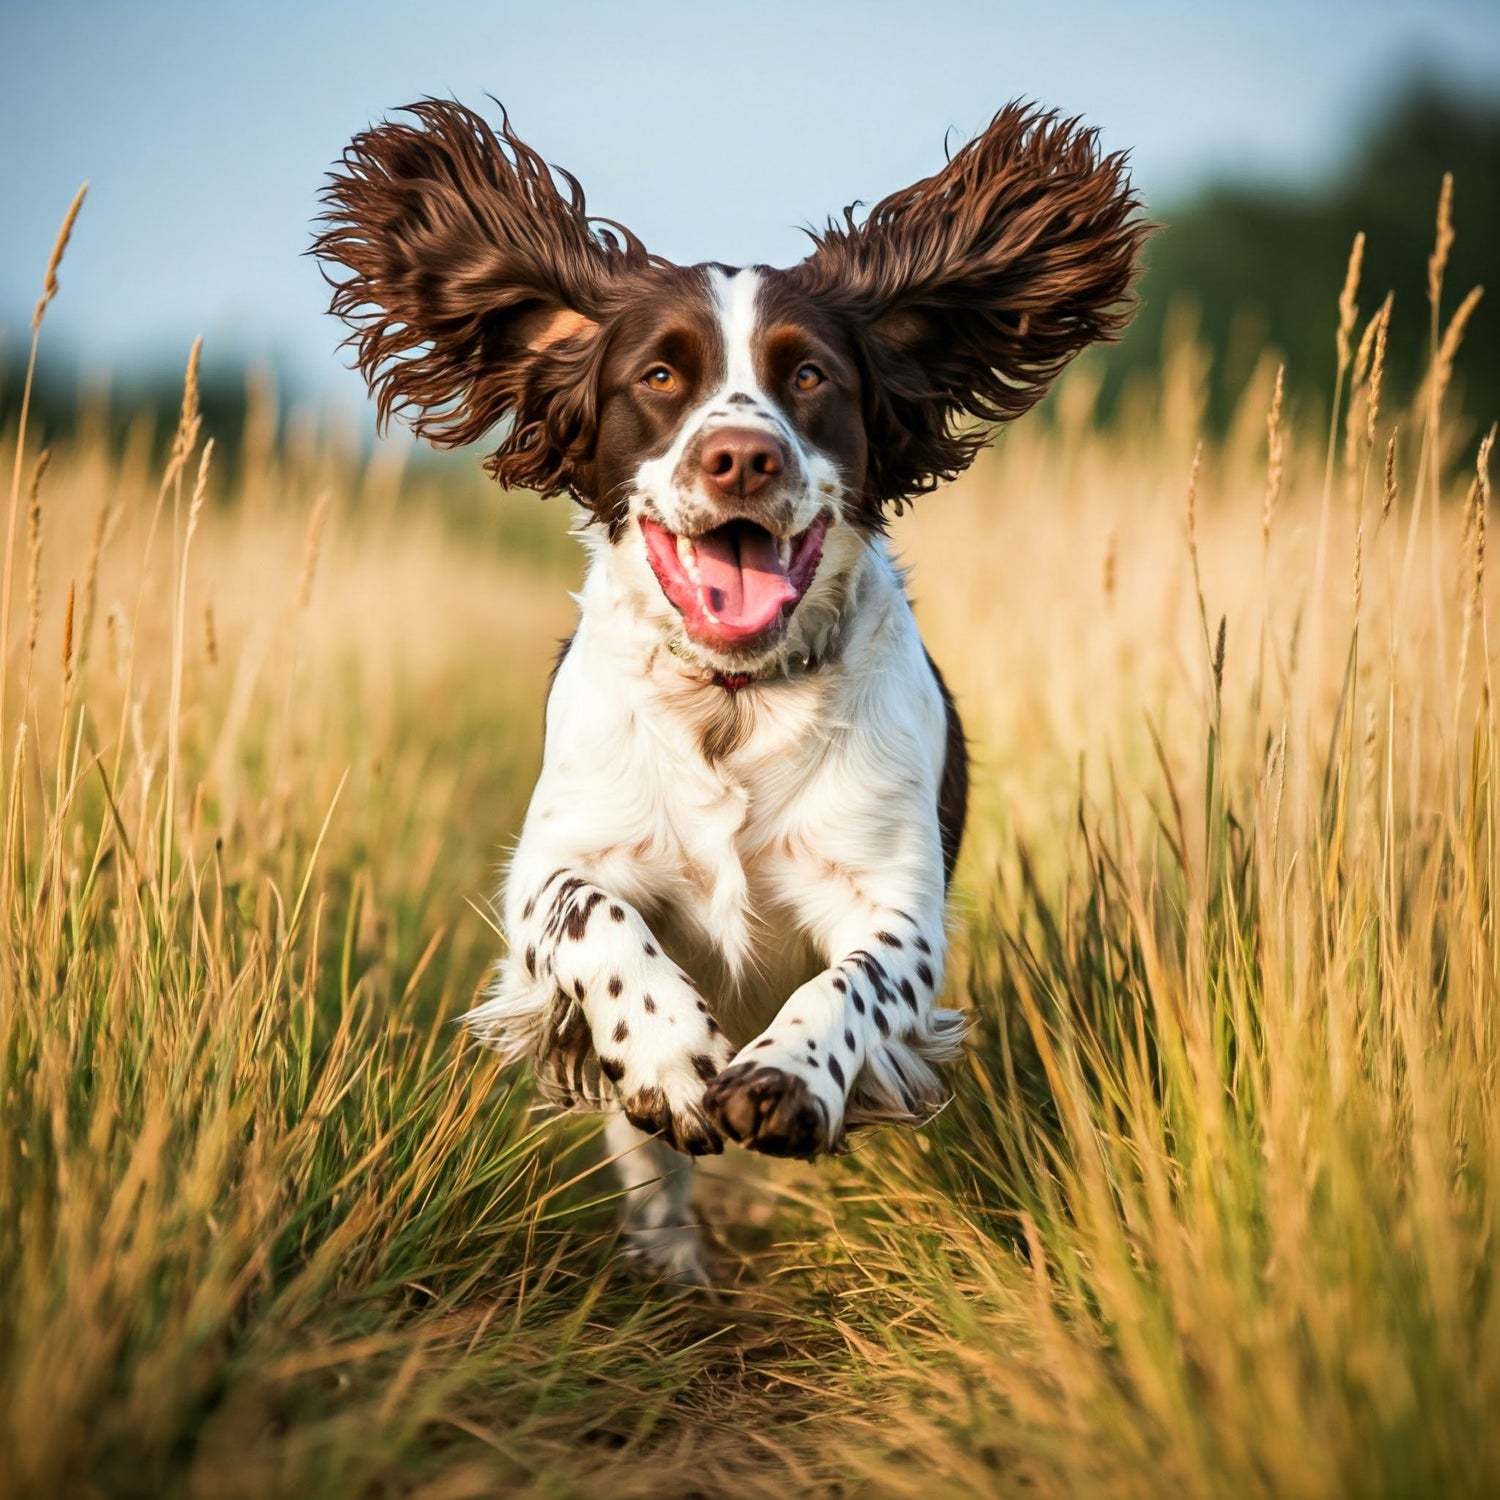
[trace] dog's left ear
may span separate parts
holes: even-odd
[[[1146,229],[1121,153],[1100,157],[1095,131],[1018,101],[1001,110],[984,133],[963,147],[940,172],[879,202],[860,223],[851,209],[814,239],[817,249],[790,274],[822,305],[843,314],[865,362],[866,425],[871,438],[866,500],[877,519],[880,505],[927,491],[966,468],[989,435],[988,425],[1009,421],[1030,409],[1073,356],[1090,343],[1117,335],[1134,311],[1130,286]]]
[[[334,289],[331,309],[353,328],[348,340],[376,401],[380,422],[402,413],[417,434],[444,448],[474,442],[500,424],[509,424],[487,466],[500,481],[550,494],[577,487],[593,453],[600,322],[627,296],[632,275],[652,263],[643,245],[621,225],[589,216],[577,180],[553,170],[503,122],[497,133],[477,114],[451,101],[425,99],[403,110],[406,120],[381,124],[355,137],[322,195],[326,208],[312,253],[350,274],[327,276]]]

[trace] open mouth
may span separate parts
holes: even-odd
[[[817,570],[830,518],[826,512],[798,537],[780,538],[751,520],[737,519],[693,537],[676,535],[644,515],[641,520],[649,560],[665,596],[681,614],[689,637],[713,647],[735,649],[782,626],[810,587]]]

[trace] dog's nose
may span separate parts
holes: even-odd
[[[713,432],[703,444],[700,461],[702,471],[712,485],[725,494],[748,498],[762,489],[785,468],[785,454],[774,436],[759,430],[725,427]]]

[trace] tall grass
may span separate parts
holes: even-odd
[[[453,1028],[499,946],[485,900],[534,775],[550,642],[568,629],[567,572],[508,554],[454,504],[531,504],[435,484],[305,425],[277,434],[262,413],[234,466],[213,456],[195,404],[193,362],[163,473],[145,431],[116,452],[88,422],[44,463],[22,428],[9,443],[0,892],[0,1492],[21,1495],[954,1493],[1261,1495],[1490,1494],[1500,1487],[1500,1338],[1492,1189],[1500,1163],[1494,912],[1500,849],[1486,557],[1490,440],[1455,416],[1447,373],[1470,303],[1443,306],[1444,207],[1426,311],[1395,308],[1352,275],[1329,319],[1341,389],[1317,422],[1287,406],[1269,353],[1224,441],[1200,446],[1203,357],[1183,341],[1117,430],[1096,430],[1087,367],[962,481],[897,525],[926,633],[976,737],[976,804],[958,901],[956,981],[980,1020],[951,1105],[925,1133],[867,1135],[844,1161],[783,1171],[728,1157],[706,1184],[726,1285],[714,1302],[643,1291],[610,1271],[613,1207],[586,1128],[558,1129]],[[1425,336],[1434,371],[1411,412],[1380,409],[1384,349]]]

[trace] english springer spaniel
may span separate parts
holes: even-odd
[[[689,1196],[692,1158],[732,1142],[766,1154],[805,1157],[838,1150],[853,1126],[926,1120],[945,1097],[939,1067],[960,1052],[966,1018],[944,1007],[945,900],[965,821],[968,759],[955,705],[921,640],[886,538],[887,513],[967,467],[993,427],[1027,412],[1076,352],[1124,326],[1142,228],[1123,156],[1101,156],[1094,132],[1025,104],[1011,104],[932,176],[814,234],[812,254],[791,269],[669,264],[617,223],[588,216],[577,180],[551,168],[502,121],[499,132],[458,103],[427,99],[354,138],[329,184],[316,254],[348,270],[332,296],[384,423],[396,412],[439,447],[500,435],[486,468],[504,485],[575,498],[589,563],[576,630],[558,662],[547,703],[544,764],[503,887],[508,954],[469,1025],[509,1059],[531,1058],[541,1092],[560,1107],[608,1111],[606,1137],[625,1177],[627,1242],[655,1268],[688,1282],[705,1277]]]

